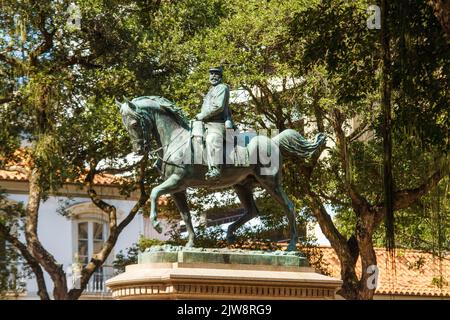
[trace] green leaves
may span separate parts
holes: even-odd
[[[0,157],[7,158],[24,137],[31,139],[35,164],[44,172],[42,186],[46,192],[57,187],[68,178],[73,179],[91,162],[116,166],[132,150],[113,99],[149,95],[161,95],[175,102],[192,116],[197,113],[208,86],[208,67],[223,64],[225,82],[242,95],[231,103],[234,120],[248,128],[294,128],[309,137],[321,130],[329,135],[328,148],[318,162],[300,163],[287,160],[283,176],[285,188],[308,219],[310,210],[303,201],[307,187],[317,193],[319,198],[336,212],[339,230],[348,237],[355,233],[356,217],[348,192],[348,181],[371,206],[380,203],[382,187],[380,84],[381,75],[379,30],[367,28],[367,7],[373,3],[366,0],[349,1],[339,0],[287,1],[235,0],[127,1],[77,0],[81,12],[80,28],[67,28],[67,8],[72,1],[19,1],[3,0],[0,20]],[[450,49],[443,36],[442,29],[424,1],[393,2],[390,22],[393,93],[393,169],[397,190],[417,187],[435,165],[435,159],[448,153]],[[399,212],[400,232],[421,234],[427,242],[437,231],[421,221],[423,210],[418,206]],[[277,207],[261,199],[259,204],[268,212],[266,224],[274,228],[280,225],[280,219],[268,219],[276,213]],[[449,206],[439,185],[441,209]],[[425,198],[424,205],[429,207],[437,199]],[[197,203],[196,207],[200,212],[205,203]],[[343,135],[341,143],[337,137],[342,129]],[[404,245],[408,245],[406,238],[399,236]],[[146,180],[155,183],[150,173]],[[438,211],[434,206],[428,213]],[[200,192],[205,202],[209,199]],[[410,245],[419,245],[416,239]]]

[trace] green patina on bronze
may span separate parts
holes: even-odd
[[[197,188],[217,189],[233,187],[246,213],[229,226],[227,232],[227,240],[231,243],[235,241],[235,231],[246,222],[259,215],[253,196],[254,187],[259,186],[266,190],[280,204],[288,219],[290,238],[287,250],[295,250],[298,239],[295,218],[296,213],[294,205],[283,189],[280,170],[283,166],[283,156],[289,156],[298,159],[305,159],[324,149],[326,138],[325,133],[318,133],[313,141],[308,141],[295,130],[287,129],[272,137],[261,135],[254,136],[243,149],[248,153],[249,159],[256,159],[255,163],[245,166],[238,166],[231,164],[218,165],[210,162],[206,165],[184,160],[191,158],[185,156],[194,145],[190,122],[172,102],[162,97],[154,96],[145,96],[118,103],[124,124],[130,136],[134,151],[139,154],[150,154],[157,158],[156,165],[165,181],[153,188],[150,194],[150,218],[155,229],[161,233],[161,225],[157,218],[157,198],[163,194],[170,194],[179,210],[185,223],[188,234],[187,248],[195,245],[195,235],[185,189],[190,187]],[[227,107],[228,87],[221,84],[221,78],[213,72],[211,76],[213,87],[196,119],[203,121],[213,120],[219,122],[206,122],[206,150],[216,150],[209,145],[217,143],[208,139],[221,130],[215,130],[214,123],[221,126],[232,127],[231,115]],[[270,164],[261,160],[260,150],[266,150],[270,150]],[[153,138],[159,148],[150,151],[150,142]],[[222,146],[222,139],[217,145]],[[220,70],[213,67],[213,71]]]
[[[138,263],[180,263],[203,264],[230,264],[253,265],[261,265],[287,267],[308,267],[309,264],[306,258],[300,252],[278,251],[255,251],[235,249],[217,249],[191,248],[172,246],[154,246],[139,255]]]

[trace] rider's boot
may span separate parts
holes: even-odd
[[[211,166],[207,173],[205,175],[205,180],[208,180],[213,181],[219,179],[219,178],[221,174],[221,169],[219,165],[215,165],[217,166]]]

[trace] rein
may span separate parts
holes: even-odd
[[[165,148],[170,146],[174,140],[180,136],[183,132],[184,131],[180,130],[179,133],[166,144],[152,151],[148,151],[148,155],[154,155],[156,154],[157,159],[154,165],[155,166],[159,159],[163,162],[163,163],[173,165],[182,168],[183,166],[168,161],[174,152],[178,151],[181,147],[183,144],[181,145],[175,150],[167,157],[167,160],[165,160],[160,156],[158,152],[165,149]],[[143,131],[144,137],[148,137],[148,133],[146,129],[148,127],[144,126],[142,122],[140,122],[141,128]],[[144,142],[144,146],[149,146],[150,144],[148,140],[150,139],[145,139]]]

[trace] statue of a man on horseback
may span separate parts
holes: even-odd
[[[253,196],[253,188],[261,187],[280,204],[286,215],[289,225],[290,238],[288,250],[295,250],[298,238],[295,218],[297,213],[292,202],[282,188],[281,172],[283,157],[288,156],[301,160],[321,152],[326,142],[326,134],[318,133],[312,141],[308,141],[297,131],[288,128],[274,136],[258,135],[253,136],[244,148],[250,159],[256,159],[246,166],[222,165],[223,147],[223,135],[226,127],[233,127],[229,105],[229,87],[222,83],[222,68],[212,68],[210,78],[212,86],[205,98],[201,111],[195,118],[204,122],[207,128],[206,141],[211,155],[208,169],[204,165],[184,160],[190,147],[192,132],[189,119],[170,101],[160,96],[144,96],[118,103],[123,122],[130,136],[134,151],[140,154],[149,153],[163,163],[162,177],[164,181],[151,190],[149,199],[150,205],[150,218],[155,229],[161,232],[161,226],[157,216],[158,196],[170,193],[185,223],[188,234],[187,247],[195,245],[195,234],[186,194],[187,187],[197,188],[220,189],[233,187],[245,211],[243,215],[229,226],[227,232],[227,240],[232,243],[235,239],[235,231],[244,224],[260,214]],[[262,161],[260,150],[266,150],[269,145],[271,151],[278,149],[275,163]],[[154,150],[149,150],[151,139],[158,147]],[[268,167],[275,166],[275,170],[264,170]]]
[[[213,67],[209,69],[210,74],[209,78],[211,86],[203,101],[201,112],[196,115],[195,119],[205,122],[205,133],[207,160],[209,169],[205,176],[205,180],[216,180],[220,177],[223,160],[223,144],[225,133],[225,128],[231,129],[233,126],[229,104],[230,90],[228,86],[222,82],[223,72],[223,68],[221,67]]]

